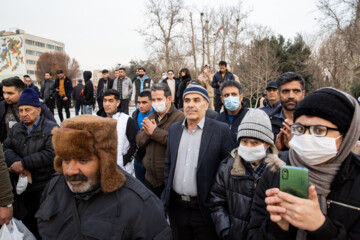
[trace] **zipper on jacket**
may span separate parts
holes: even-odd
[[[334,204],[349,208],[353,209],[354,210],[360,211],[360,207],[357,207],[343,203],[331,200],[327,200],[327,207],[330,208],[330,204]]]

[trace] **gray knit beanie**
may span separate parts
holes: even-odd
[[[263,111],[259,109],[249,109],[249,110],[244,117],[240,125],[239,125],[237,137],[238,140],[245,137],[254,138],[258,139],[270,144],[274,144],[273,140],[274,136],[273,132],[272,131],[272,127],[271,122],[267,114]]]

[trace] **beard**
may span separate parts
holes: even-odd
[[[292,111],[295,110],[298,105],[299,102],[296,100],[288,100],[286,101],[281,101],[281,105],[288,111]]]

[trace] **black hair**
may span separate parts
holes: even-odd
[[[171,69],[167,71],[167,73],[172,72],[173,73],[175,72]]]
[[[119,70],[124,70],[122,71],[126,72],[126,69],[122,67],[121,67],[117,70],[121,71]]]
[[[222,96],[222,92],[224,88],[229,87],[234,87],[238,88],[239,92],[239,94],[243,94],[241,93],[243,92],[241,84],[239,82],[232,80],[228,80],[221,84],[220,89],[221,94]]]
[[[296,81],[300,82],[302,91],[303,90],[305,90],[305,81],[303,77],[301,75],[294,72],[288,72],[281,74],[276,81],[277,86],[280,92],[281,88],[281,86],[285,84],[286,83],[293,82],[291,81]]]
[[[2,85],[8,87],[14,86],[16,90],[20,92],[21,91],[23,91],[26,87],[25,83],[18,77],[12,77],[10,78],[5,79],[2,81]]]
[[[139,93],[138,97],[148,97],[150,101],[152,101],[151,92],[149,89],[146,89],[144,90],[140,93]]]
[[[105,96],[109,96],[114,95],[116,100],[120,100],[120,95],[118,91],[114,89],[107,89],[104,94],[104,98]]]
[[[30,78],[30,76],[28,75],[24,75],[23,78]]]
[[[110,72],[106,69],[104,69],[103,71],[102,69],[102,74]]]
[[[223,60],[219,62],[219,66],[223,66],[227,67],[227,62]]]
[[[52,76],[51,72],[47,72],[49,71],[45,72],[45,74],[50,74],[48,75]]]
[[[144,70],[142,71],[146,72],[145,68],[141,67],[137,69],[140,70]]]
[[[156,83],[154,84],[153,84],[151,88],[151,92],[159,90],[164,91],[165,96],[167,97],[171,96],[171,91],[168,85],[169,84],[161,83]]]
[[[191,75],[189,69],[187,68],[182,68],[179,73],[179,77],[185,79],[186,78],[190,78],[191,80]],[[185,76],[183,77],[181,76],[181,72],[185,72]]]
[[[59,69],[58,71],[57,69],[57,74],[59,74],[63,73],[63,70]]]

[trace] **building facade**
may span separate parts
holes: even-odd
[[[64,43],[28,34],[23,31],[18,29],[14,32],[10,32],[0,31],[0,80],[10,77],[15,76],[19,76],[22,80],[22,76],[26,74],[30,76],[32,80],[36,81],[36,65],[39,58],[42,54],[46,52],[59,51],[63,52],[65,49]]]

